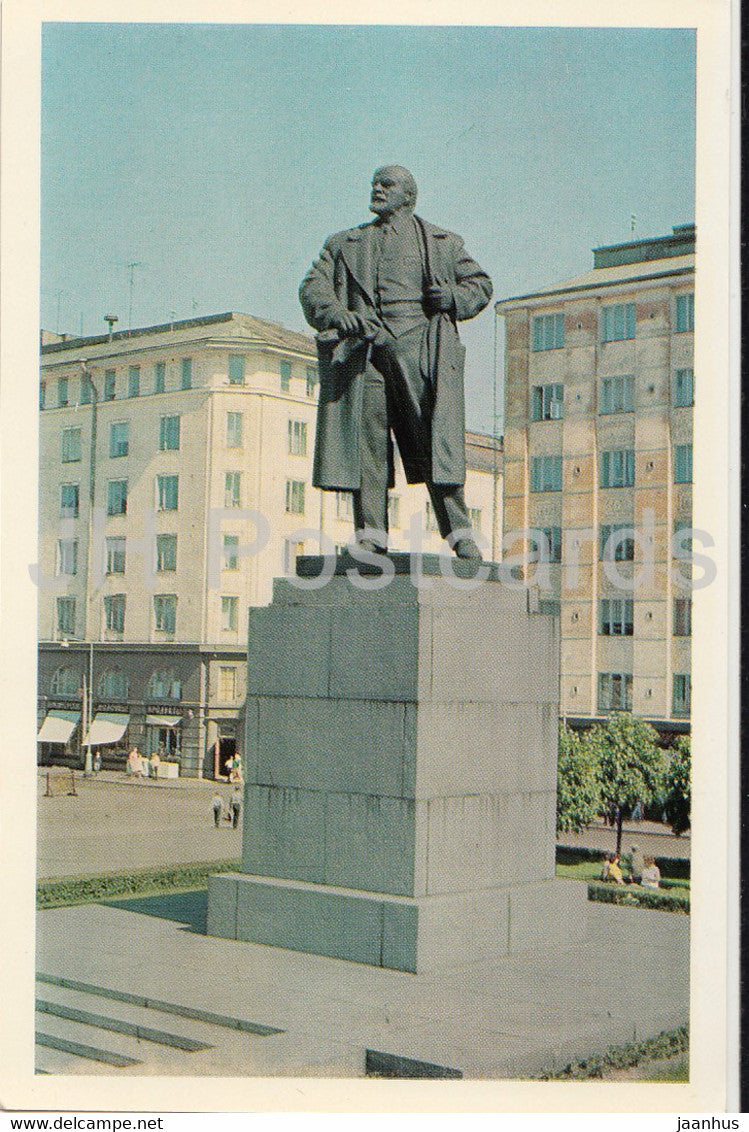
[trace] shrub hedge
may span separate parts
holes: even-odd
[[[592,901],[689,914],[690,910],[690,899],[688,894],[619,886],[615,884],[588,883],[588,899]]]
[[[606,850],[558,844],[556,848],[556,860],[558,864],[573,864],[587,860],[595,861],[600,863]],[[678,879],[689,879],[691,868],[690,858],[668,857],[656,857],[655,860],[663,878]]]
[[[47,908],[91,902],[110,897],[143,895],[166,890],[194,888],[207,885],[208,877],[214,874],[238,869],[240,862],[234,859],[188,864],[170,867],[91,876],[72,877],[40,881],[37,885],[37,908]]]
[[[689,1026],[683,1026],[673,1031],[663,1031],[655,1038],[613,1047],[600,1057],[593,1057],[569,1064],[559,1072],[542,1075],[539,1079],[544,1080],[573,1079],[580,1080],[602,1077],[607,1070],[630,1068],[642,1063],[672,1057],[687,1051],[689,1047]]]

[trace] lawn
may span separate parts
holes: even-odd
[[[556,863],[556,876],[588,882],[600,882],[601,861],[583,860],[572,864]],[[688,896],[690,891],[690,881],[686,879],[680,879],[662,878],[660,886],[661,891],[669,891],[675,894]],[[623,886],[628,890],[634,892],[650,892],[654,890],[644,888],[635,884]]]

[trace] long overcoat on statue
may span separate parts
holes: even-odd
[[[300,299],[306,319],[323,337],[317,341],[320,382],[312,484],[326,490],[357,490],[361,487],[360,442],[364,376],[372,347],[360,339],[345,339],[339,343],[324,333],[331,328],[333,318],[344,311],[355,312],[376,323],[375,295],[376,271],[372,222],[331,236],[300,286]],[[434,401],[431,426],[432,444],[432,481],[437,484],[462,484],[465,480],[465,421],[463,371],[465,352],[454,323],[476,316],[491,299],[492,286],[488,276],[466,252],[461,237],[417,218],[417,227],[423,238],[422,252],[426,278],[444,280],[453,290],[454,312],[431,315],[424,342],[425,366],[433,385]],[[424,468],[406,452],[400,453],[408,483],[424,481]],[[393,485],[392,444],[390,448],[390,478]]]

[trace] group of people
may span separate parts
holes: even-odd
[[[661,874],[653,856],[644,856],[637,846],[633,845],[628,856],[622,861],[617,853],[605,853],[600,876],[602,881],[622,885],[626,883],[639,885],[646,888],[656,889],[660,888]]]
[[[226,807],[224,807],[224,799],[219,789],[215,790],[212,801],[212,809],[215,827],[219,829],[222,817],[227,821],[232,823],[232,828],[237,829],[242,806],[242,786],[236,783],[232,794],[228,800]]]
[[[154,751],[152,755],[148,758],[140,753],[137,747],[133,747],[129,753],[126,765],[126,774],[135,777],[140,777],[144,778],[148,777],[157,778],[161,759],[158,750]]]

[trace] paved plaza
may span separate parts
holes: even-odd
[[[93,874],[241,857],[241,817],[237,831],[223,820],[218,831],[214,828],[211,806],[215,783],[208,780],[133,780],[123,774],[104,772],[88,780],[76,775],[77,798],[64,793],[45,798],[46,775],[40,771],[38,782],[38,821],[37,876],[43,878]],[[690,857],[690,837],[674,838],[664,826],[645,822],[625,825],[622,848],[626,851],[634,841],[646,853],[662,856]],[[558,839],[565,844],[586,846],[606,851],[615,848],[615,830],[597,824],[580,835],[564,834]],[[233,789],[224,781],[218,786],[226,805]]]

